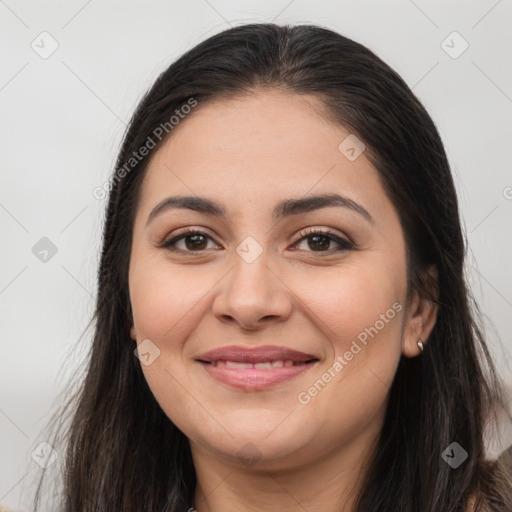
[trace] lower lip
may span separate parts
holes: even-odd
[[[200,363],[211,376],[220,382],[239,389],[250,390],[264,390],[291,379],[306,371],[315,365],[317,361],[308,363],[286,367],[263,369],[252,368],[246,369],[241,369],[213,366],[212,364],[201,362]]]

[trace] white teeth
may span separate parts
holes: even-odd
[[[225,365],[226,367],[240,369],[244,369],[253,368],[253,364],[251,363],[243,363],[228,361],[222,361]]]
[[[254,368],[259,369],[265,369],[273,367],[271,362],[262,362],[260,363],[256,363],[254,364]]]
[[[213,366],[220,367],[226,367],[236,369],[250,369],[248,368],[265,369],[287,367],[294,366],[294,360],[279,360],[256,363],[255,364],[222,360],[218,360],[211,363]]]

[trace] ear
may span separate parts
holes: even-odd
[[[402,343],[402,351],[403,355],[410,358],[415,357],[421,354],[421,350],[418,345],[418,341],[420,338],[425,346],[437,319],[438,307],[437,301],[438,297],[438,273],[436,268],[432,266],[426,270],[421,280],[421,284],[429,293],[429,298],[420,295],[417,290],[414,291],[406,312],[405,325]]]
[[[136,331],[134,326],[132,326],[130,330],[130,335],[132,340],[136,341]]]

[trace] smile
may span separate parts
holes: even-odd
[[[250,391],[264,390],[290,380],[308,370],[319,362],[319,358],[312,354],[287,347],[274,345],[256,346],[249,347],[245,346],[235,346],[231,345],[214,349],[201,355],[196,359],[214,380],[234,388]]]
[[[302,365],[306,364],[307,362],[294,361],[290,359],[286,360],[279,360],[269,361],[254,363],[244,362],[240,362],[224,360],[219,360],[208,362],[216,367],[223,367],[241,369],[247,369],[251,368],[262,369],[278,368],[295,366]]]

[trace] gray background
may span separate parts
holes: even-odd
[[[188,2],[79,0],[63,2],[0,0],[1,45],[0,84],[1,117],[0,128],[1,175],[0,180],[1,267],[0,274],[1,347],[0,370],[0,501],[20,510],[27,509],[32,476],[39,469],[30,454],[45,438],[42,431],[88,346],[91,330],[80,339],[94,308],[95,281],[105,200],[93,197],[93,189],[104,184],[111,172],[125,125],[146,88],[175,58],[201,40],[232,25],[258,21],[285,23],[316,23],[335,30],[371,48],[403,77],[427,108],[440,130],[453,170],[469,245],[467,275],[482,309],[488,318],[488,331],[499,370],[511,387],[512,277],[511,267],[512,229],[512,1],[416,1],[264,0],[239,2],[224,0],[192,0]],[[510,418],[503,414],[503,436],[488,448],[495,455],[512,442]],[[46,236],[58,251],[44,255]],[[459,56],[465,40],[470,46]]]

